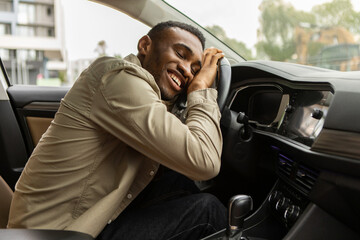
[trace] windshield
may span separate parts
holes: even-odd
[[[343,71],[351,71],[360,70],[360,0],[319,0],[315,1],[309,0],[254,0],[250,1],[228,0],[220,1],[194,0],[165,0],[171,5],[191,18],[247,60],[262,59],[289,62]]]

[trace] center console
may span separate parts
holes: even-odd
[[[254,240],[265,239],[269,240],[274,239],[283,239],[307,209],[310,203],[309,194],[318,176],[319,171],[289,157],[278,148],[272,145],[273,154],[275,154],[277,160],[276,165],[276,172],[278,177],[277,181],[262,204],[252,215],[247,217],[244,222],[242,235],[242,239]],[[235,238],[227,238],[225,230],[205,239],[237,239]]]

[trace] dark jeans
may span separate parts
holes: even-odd
[[[222,203],[213,195],[205,193],[200,193],[195,184],[184,176],[170,170],[168,170],[158,179],[153,181],[144,190],[116,220],[106,226],[97,239],[99,240],[120,239],[140,239],[144,240],[151,239],[157,240],[166,239],[170,239],[174,240],[183,239],[189,240],[194,239],[200,239],[226,227],[226,210]]]

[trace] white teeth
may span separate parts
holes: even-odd
[[[171,79],[180,87],[181,86],[181,82],[175,75],[171,74],[170,75]]]

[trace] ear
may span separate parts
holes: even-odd
[[[145,56],[150,51],[150,47],[152,43],[152,41],[148,35],[143,36],[139,41],[138,44],[138,53],[141,55]]]

